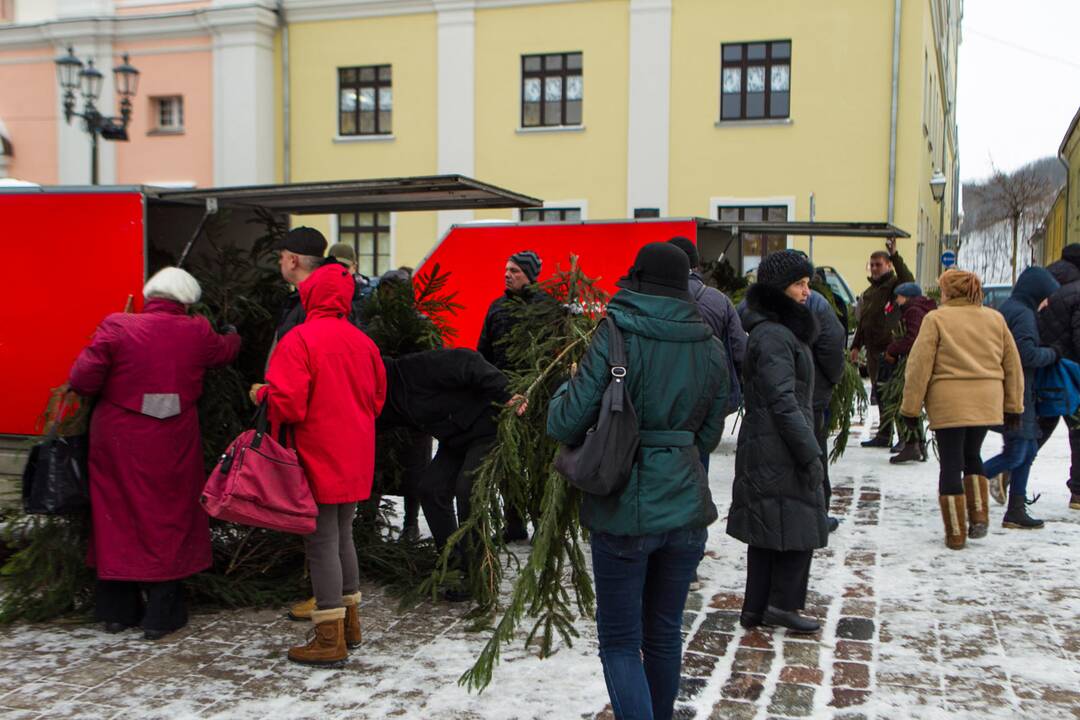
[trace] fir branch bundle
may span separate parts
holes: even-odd
[[[834,387],[829,406],[829,434],[836,434],[829,457],[830,463],[835,464],[844,455],[850,435],[852,418],[856,414],[864,416],[868,408],[868,397],[866,389],[857,367],[848,360],[845,360],[844,372],[839,383]]]
[[[503,644],[511,641],[525,616],[536,618],[525,643],[536,645],[541,658],[552,653],[558,638],[569,644],[576,635],[572,622],[577,615],[593,613],[594,596],[582,546],[585,534],[579,520],[580,495],[552,467],[558,444],[546,435],[546,423],[549,400],[583,355],[608,298],[580,270],[573,255],[568,270],[558,269],[555,275],[539,287],[549,297],[544,302],[511,301],[509,311],[514,324],[504,344],[510,366],[521,370],[509,373],[509,392],[525,396],[529,406],[520,418],[512,407],[503,409],[499,417],[496,442],[474,475],[470,516],[450,538],[440,557],[438,570],[425,583],[421,591],[433,594],[450,579],[453,558],[468,557],[463,579],[477,604],[473,616],[486,617],[499,610],[504,568],[514,557],[503,544],[504,509],[499,497],[533,522],[535,529],[530,553],[515,579],[504,610],[473,667],[458,680],[471,689],[481,690],[489,684]]]

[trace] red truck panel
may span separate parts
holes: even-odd
[[[448,290],[457,291],[457,301],[466,306],[450,323],[459,331],[454,346],[475,348],[488,307],[504,290],[503,277],[506,259],[513,253],[527,249],[537,252],[544,262],[539,280],[549,278],[558,266],[568,268],[570,254],[578,255],[580,267],[586,274],[598,280],[598,285],[611,294],[617,290],[614,283],[626,273],[640,247],[650,242],[665,241],[679,234],[697,242],[697,224],[693,219],[672,221],[608,222],[599,221],[564,225],[527,224],[465,225],[454,227],[419,268],[418,272],[428,272],[437,263],[442,271],[451,271]]]
[[[141,308],[141,290],[144,280],[144,240],[143,199],[140,193],[113,193],[47,194],[0,193],[0,244],[9,273],[5,280],[6,298],[0,305],[0,377],[5,379],[4,399],[0,404],[0,434],[32,434],[52,388],[65,382],[71,365],[105,315],[122,310],[130,293]]]

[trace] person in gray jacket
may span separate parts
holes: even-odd
[[[693,298],[703,319],[724,346],[729,376],[729,396],[727,406],[727,414],[735,412],[741,404],[740,378],[748,340],[738,313],[730,299],[721,291],[706,284],[700,272],[700,257],[696,246],[687,238],[678,236],[667,241],[682,250],[687,255],[691,269],[688,284],[689,295]],[[702,456],[703,464],[708,471],[708,454]]]

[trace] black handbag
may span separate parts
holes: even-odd
[[[607,496],[619,492],[629,479],[640,443],[638,418],[626,388],[627,362],[622,334],[612,319],[607,317],[609,349],[608,358],[611,376],[601,400],[600,411],[596,425],[588,431],[581,445],[574,447],[561,445],[555,459],[555,467],[571,485],[585,492],[599,496]]]
[[[24,470],[22,480],[22,493],[23,509],[26,514],[60,515],[79,512],[89,507],[88,469],[88,456],[89,440],[87,433],[64,436],[58,434],[64,409],[62,404],[56,421],[44,440],[33,447]]]

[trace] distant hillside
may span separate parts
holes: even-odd
[[[1004,187],[1025,185],[1029,190],[1030,199],[1018,224],[1017,273],[1032,264],[1034,249],[1029,241],[1044,220],[1051,204],[1066,180],[1065,170],[1055,157],[1048,157],[1036,161],[1003,176],[979,182],[967,183],[963,186],[963,219],[961,224],[958,267],[978,273],[985,284],[1012,284],[1012,230]]]

